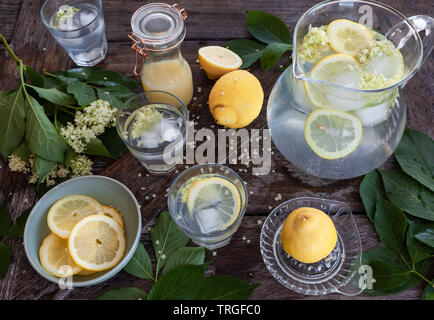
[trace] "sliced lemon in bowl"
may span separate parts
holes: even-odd
[[[82,268],[89,271],[101,271],[110,269],[118,264],[121,260],[124,254],[126,247],[126,243],[124,231],[117,221],[107,216],[103,215],[93,215],[82,219],[77,223],[71,231],[68,241],[68,250],[70,255],[74,262]]]
[[[327,28],[327,35],[330,47],[334,52],[346,54],[356,57],[361,48],[368,46],[370,42],[372,42],[374,38],[374,34],[366,27],[363,25],[350,20],[344,19],[339,19],[330,23]]]
[[[351,56],[346,54],[335,54],[326,57],[318,61],[313,67],[311,71],[311,79],[320,80],[345,87],[352,88],[359,88],[361,76],[360,66],[357,60]],[[304,84],[305,91],[310,101],[319,108],[336,109],[334,110],[348,111],[360,108],[366,104],[366,98],[347,90],[327,84],[306,80]]]
[[[53,233],[45,238],[41,247],[39,251],[40,262],[43,268],[50,274],[57,277],[64,277],[71,276],[77,274],[82,271],[81,267],[74,263],[69,255],[67,247],[67,240],[58,237]]]
[[[188,192],[187,199],[187,206],[191,216],[195,215],[195,218],[198,223],[201,230],[204,233],[223,230],[232,225],[239,215],[242,203],[238,190],[234,184],[224,178],[218,177],[211,177],[202,179],[193,183]]]
[[[104,214],[105,215],[112,218],[113,219],[117,222],[118,222],[121,227],[123,228],[124,226],[122,217],[116,209],[112,206],[108,206],[102,205],[102,207]]]
[[[47,218],[48,226],[53,233],[64,239],[68,238],[71,230],[75,224],[85,217],[97,214],[103,214],[103,210],[99,202],[92,198],[84,195],[72,195],[63,198],[54,203],[49,210]]]
[[[243,62],[240,56],[228,49],[220,46],[207,46],[199,49],[198,53],[199,63],[206,73],[209,79],[217,79],[225,74],[240,68]]]
[[[352,153],[357,147],[361,141],[363,129],[361,123],[357,117],[345,112],[335,110],[319,109],[311,113],[307,118],[305,122],[305,138],[307,143],[316,154],[322,158],[331,160],[342,158]]]

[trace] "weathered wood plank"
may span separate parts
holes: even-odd
[[[4,35],[7,40],[11,40],[15,27],[22,0],[0,0],[0,12],[2,18],[0,24],[0,32]]]

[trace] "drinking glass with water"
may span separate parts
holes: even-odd
[[[43,5],[41,9],[41,14],[42,20],[57,42],[66,50],[69,55],[78,66],[92,66],[98,63],[104,59],[107,49],[107,44],[101,0],[47,0]]]

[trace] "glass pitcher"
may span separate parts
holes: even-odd
[[[279,78],[273,88],[268,101],[267,119],[273,140],[280,152],[295,166],[308,173],[322,178],[337,179],[345,179],[362,175],[380,166],[394,151],[402,136],[406,120],[406,110],[405,101],[401,90],[431,53],[434,42],[434,18],[421,15],[408,18],[391,7],[377,2],[365,1],[325,1],[316,5],[303,14],[296,24],[293,42],[293,63]],[[340,82],[336,81],[331,82],[311,77],[311,72],[315,65],[305,60],[301,51],[303,41],[310,28],[325,26],[338,19],[345,19],[360,23],[372,31],[374,38],[389,40],[398,49],[402,58],[402,74],[399,81],[381,89],[366,90],[352,84],[344,78]],[[328,131],[326,136],[322,133],[328,128],[320,126],[316,129],[313,115],[318,116],[318,110],[326,110],[324,114],[336,113],[335,121],[342,121],[342,127],[349,121],[360,126],[359,139],[354,142],[355,148],[347,153],[333,152],[339,148],[335,141],[344,141],[330,139],[312,146],[312,139],[320,140],[335,135],[346,135],[345,131]],[[321,59],[337,53],[328,48],[321,52]],[[335,156],[330,157],[317,151],[322,148]],[[378,62],[374,69],[381,69],[386,65]]]

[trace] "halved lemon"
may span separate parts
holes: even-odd
[[[345,112],[333,110],[319,109],[311,113],[307,118],[305,122],[305,138],[307,143],[316,154],[322,158],[327,159],[335,159],[342,158],[353,152],[360,143],[362,136],[362,125],[358,118]]]
[[[92,215],[80,220],[71,231],[68,241],[68,247],[69,253],[74,262],[82,268],[91,271],[100,271],[110,269],[119,263],[123,256],[126,248],[126,243],[124,231],[120,225],[113,219],[104,215]]]
[[[41,246],[39,252],[40,261],[42,266],[48,273],[57,277],[64,277],[71,276],[77,274],[82,271],[81,267],[74,263],[69,255],[67,247],[67,240],[57,237],[53,232],[50,235],[46,237]]]
[[[68,238],[71,230],[75,224],[85,217],[97,214],[103,214],[103,210],[100,204],[92,198],[84,195],[72,195],[63,198],[54,203],[49,210],[47,218],[48,226],[53,233],[64,239]]]
[[[195,215],[195,217],[203,231],[212,231],[223,230],[232,224],[238,216],[242,204],[238,190],[234,184],[224,178],[218,177],[211,177],[198,180],[190,187],[187,197],[187,206],[191,216]]]
[[[104,214],[105,215],[112,218],[113,219],[117,222],[119,223],[119,224],[122,228],[124,227],[123,222],[122,216],[119,213],[113,206],[108,206],[102,205],[102,207]]]
[[[333,51],[340,53],[347,54],[352,56],[356,56],[361,48],[366,47],[374,39],[374,35],[368,28],[363,25],[350,20],[344,19],[339,19],[330,23],[327,28],[327,35],[329,42],[329,44]]]
[[[350,88],[358,88],[360,84],[360,66],[357,60],[351,56],[346,54],[335,54],[326,57],[318,61],[313,67],[311,71],[311,79],[322,80],[331,83]],[[348,111],[357,109],[365,105],[366,101],[361,97],[348,90],[337,88],[330,85],[312,81],[304,81],[304,85],[307,96],[314,105],[320,108],[334,109],[344,111]]]
[[[243,62],[241,58],[237,54],[230,50],[226,48],[219,46],[207,46],[199,49],[198,53],[199,63],[206,73],[209,79],[217,79],[225,74],[240,68]]]

